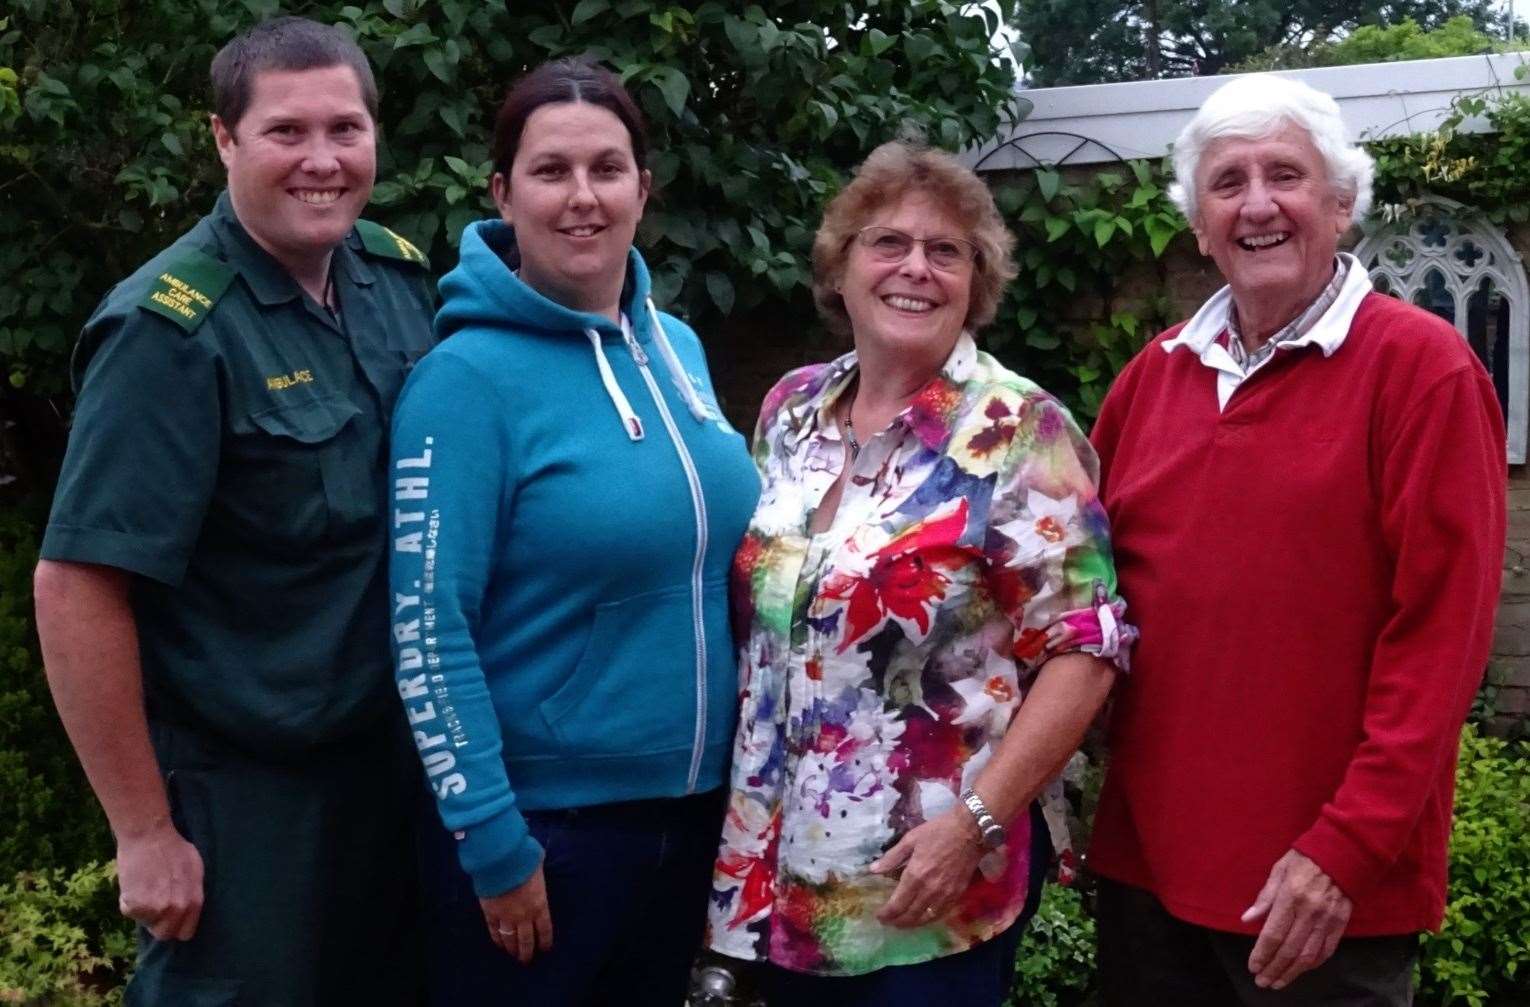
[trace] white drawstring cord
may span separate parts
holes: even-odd
[[[648,297],[646,304],[654,330],[654,339],[659,352],[679,389],[693,418],[699,422],[705,422],[711,417],[666,337],[660,318],[652,299]]]
[[[646,304],[654,330],[654,342],[693,418],[699,422],[706,422],[711,418],[710,414],[684,369],[667,338],[655,305],[649,298]],[[603,385],[619,415],[630,440],[639,442],[644,436],[643,425],[619,386],[605,354],[600,334],[592,327],[584,330],[592,346]]]
[[[600,334],[591,327],[584,330],[593,347],[597,365],[604,388],[620,416],[622,424],[631,441],[641,441],[644,436],[643,426],[618,384],[604,352]]]

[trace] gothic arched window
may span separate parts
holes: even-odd
[[[1507,457],[1511,464],[1526,461],[1527,410],[1530,388],[1530,293],[1521,259],[1502,234],[1458,204],[1441,199],[1431,201],[1404,224],[1375,229],[1360,242],[1354,253],[1370,274],[1376,289],[1425,308],[1451,323],[1463,336],[1490,373],[1508,424]]]

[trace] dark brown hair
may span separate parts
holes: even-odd
[[[559,103],[586,103],[610,110],[621,122],[629,134],[635,164],[640,171],[646,168],[647,138],[642,114],[615,74],[587,56],[561,59],[542,64],[518,80],[509,90],[496,117],[492,153],[495,173],[509,174],[527,121],[536,110],[544,105]]]
[[[228,42],[213,59],[210,72],[214,111],[231,133],[247,110],[257,75],[267,71],[292,72],[346,65],[355,72],[363,102],[375,125],[378,112],[378,91],[371,67],[359,47],[343,30],[300,17],[284,16],[263,21]]]

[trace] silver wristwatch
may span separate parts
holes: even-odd
[[[993,850],[1003,845],[1007,837],[1007,830],[991,814],[979,795],[970,787],[960,795],[960,799],[975,819],[980,833],[980,843],[984,849]]]

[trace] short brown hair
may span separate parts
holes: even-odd
[[[898,139],[875,148],[856,171],[853,180],[832,199],[826,209],[812,248],[814,300],[826,324],[837,333],[849,333],[850,320],[840,293],[835,289],[843,277],[849,245],[874,212],[914,191],[928,195],[968,231],[964,236],[977,245],[965,328],[974,333],[992,321],[1006,284],[1018,274],[1011,255],[1016,241],[1006,226],[986,185],[970,170],[945,151]]]
[[[494,172],[508,174],[512,166],[526,123],[534,112],[543,105],[561,103],[584,103],[598,106],[612,112],[629,133],[635,165],[640,171],[646,168],[647,138],[642,115],[616,75],[595,62],[591,56],[559,59],[540,65],[518,80],[509,90],[497,114],[492,145]]]
[[[341,29],[300,17],[282,16],[261,22],[225,44],[212,61],[210,72],[214,112],[232,133],[248,107],[256,78],[265,71],[292,72],[341,66],[349,66],[356,75],[362,100],[374,124],[378,115],[378,90],[370,64],[356,43]]]

